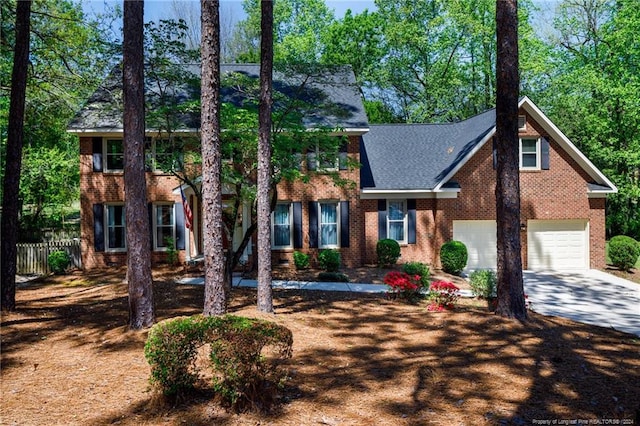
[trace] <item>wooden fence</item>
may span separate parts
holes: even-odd
[[[42,275],[50,273],[51,271],[48,265],[48,257],[51,252],[58,251],[66,251],[69,255],[71,261],[70,267],[81,268],[81,260],[80,239],[53,241],[41,243],[17,243],[17,274],[23,275],[32,274]]]

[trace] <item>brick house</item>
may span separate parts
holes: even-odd
[[[360,169],[343,168],[339,159],[329,167],[355,184],[351,186],[336,186],[327,174],[314,173],[308,182],[283,182],[278,185],[278,200],[271,222],[274,266],[292,265],[293,251],[307,252],[314,259],[320,249],[339,248],[344,266],[353,267],[376,262],[375,247],[380,238],[392,238],[401,242],[402,262],[413,260],[438,265],[439,246],[451,239],[463,241],[469,249],[468,269],[496,267],[495,181],[493,138],[495,131],[495,109],[457,123],[369,125],[353,74],[347,66],[312,76],[274,74],[274,90],[305,84],[312,103],[330,105],[322,114],[308,114],[303,122],[307,128],[330,127],[347,141],[339,153],[361,164]],[[521,233],[523,267],[531,269],[582,269],[603,267],[605,263],[605,196],[618,190],[526,96],[520,101]],[[122,156],[122,118],[114,95],[121,79],[111,76],[78,114],[68,129],[80,137],[82,264],[89,268],[126,264],[126,243],[124,234]],[[201,253],[200,212],[197,199],[187,186],[182,188],[193,215],[192,228],[185,227],[180,181],[158,170],[147,172],[148,197],[154,262],[165,259],[167,248],[161,237],[172,236],[181,261],[193,259]],[[257,79],[258,65],[223,66],[222,72],[239,72]],[[302,168],[318,168],[313,152],[308,153]],[[157,130],[149,129],[150,147],[154,147]],[[197,124],[180,129],[185,133],[197,133]],[[254,252],[251,245],[244,254],[248,257]]]

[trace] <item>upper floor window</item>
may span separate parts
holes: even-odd
[[[112,251],[126,251],[126,239],[125,216],[125,206],[121,204],[109,204],[105,206],[106,221],[105,248]]]
[[[526,129],[526,116],[524,115],[519,115],[518,118],[518,130],[521,131],[525,131]]]
[[[160,171],[183,170],[184,155],[183,154],[184,145],[181,138],[163,139],[156,138],[152,139],[149,138],[145,145],[146,165],[148,171]]]
[[[104,146],[105,171],[122,171],[124,168],[124,164],[123,139],[106,139]]]
[[[540,161],[541,157],[540,152],[540,139],[520,139],[520,169],[527,170],[539,170],[541,167]]]
[[[308,151],[307,156],[307,166],[308,170],[331,171],[346,170],[348,165],[347,156],[348,141],[341,144],[337,153],[329,153],[320,149],[320,148],[317,144],[315,150]]]
[[[387,232],[388,238],[398,241],[400,243],[406,243],[407,239],[407,218],[406,201],[402,200],[389,200],[387,204],[388,209],[387,214]]]
[[[165,250],[175,243],[175,228],[174,205],[173,203],[169,204],[155,204],[153,207],[153,219],[154,241],[154,250]]]
[[[319,227],[320,239],[319,243],[320,248],[335,248],[339,247],[338,236],[339,238],[339,202],[327,201],[325,202],[319,202]]]
[[[293,224],[292,203],[278,203],[275,208],[272,214],[272,244],[273,248],[289,248],[293,246],[292,240],[293,236]]]

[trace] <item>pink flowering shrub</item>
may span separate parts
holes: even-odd
[[[404,272],[392,271],[385,275],[383,282],[389,287],[389,294],[395,297],[399,297],[413,303],[417,301],[421,297],[420,293],[421,285],[421,279],[420,275],[411,275]]]
[[[442,311],[446,309],[452,309],[459,296],[459,288],[450,282],[442,281],[436,281],[430,284],[429,300],[431,301],[427,308],[430,311]]]

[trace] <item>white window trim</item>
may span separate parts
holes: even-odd
[[[293,248],[293,212],[293,202],[278,202],[277,205],[287,205],[289,212],[289,244],[285,245],[275,245],[275,209],[271,214],[271,233],[272,249],[289,249]]]
[[[119,247],[113,248],[109,246],[109,228],[110,230],[109,221],[109,213],[110,207],[120,206],[124,207],[124,203],[109,203],[104,205],[104,244],[105,252],[127,252],[126,223],[126,211],[125,214],[125,218],[124,222],[122,226],[124,229],[124,247]]]
[[[339,170],[340,162],[339,164],[340,159],[338,154],[333,161],[333,167],[324,167],[320,158],[322,153],[318,144],[316,144],[314,152],[315,152],[315,157],[314,161],[316,162],[316,172],[334,172]]]
[[[401,244],[407,244],[408,240],[408,213],[407,202],[406,200],[388,199],[387,202],[387,212],[386,219],[387,233],[386,235],[390,238],[391,233],[390,232],[390,222],[400,222],[400,220],[390,220],[390,202],[402,202],[403,216],[402,223],[403,221],[403,236],[404,236],[403,240],[395,240]]]
[[[519,166],[520,170],[541,170],[541,143],[540,138],[536,138],[532,137],[528,138],[519,138]],[[522,145],[524,140],[535,140],[536,144],[536,166],[532,167],[523,167],[523,154]],[[527,154],[532,154],[531,152]]]
[[[340,203],[338,200],[318,200],[318,210],[317,214],[318,222],[318,248],[323,249],[337,249],[341,247],[341,243],[340,239],[341,231],[340,224],[341,220]],[[323,245],[322,242],[322,224],[323,226],[322,217],[322,204],[336,204],[336,226],[337,244],[331,244]]]
[[[146,156],[145,161],[150,160],[150,169],[152,172],[164,174],[167,173],[158,167],[158,159],[157,161],[158,154],[157,150],[158,142],[163,141],[168,141],[168,138],[161,138],[153,137],[150,141],[150,152],[145,154]],[[184,163],[184,157],[180,160]],[[184,164],[181,165],[184,167]]]
[[[175,209],[176,206],[175,203],[165,202],[161,202],[157,203],[152,203],[152,222],[153,244],[153,251],[167,251],[168,247],[159,246],[157,239],[157,230],[158,226],[157,219],[157,208],[160,207],[167,206],[171,207],[172,211],[172,222],[170,226],[171,228],[171,238],[175,241],[176,236],[175,223],[176,218]]]
[[[117,138],[103,138],[103,143],[102,147],[103,153],[103,171],[107,173],[120,173],[124,171],[124,143],[123,139]],[[107,149],[108,141],[120,141],[122,147],[123,165],[123,169],[113,169],[109,168],[109,160],[108,162],[109,154]]]

